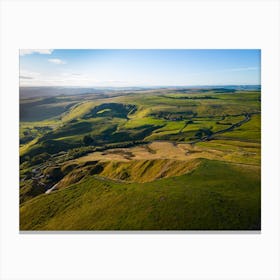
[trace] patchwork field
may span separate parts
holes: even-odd
[[[173,89],[122,90],[100,94],[92,93],[47,97],[21,98],[20,103],[20,230],[221,230],[259,230],[261,226],[261,152],[261,93],[257,90],[212,89],[179,90]]]

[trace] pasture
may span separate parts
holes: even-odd
[[[254,90],[238,90],[232,91],[212,88],[188,90],[158,89],[105,92],[101,94],[89,93],[77,95],[58,95],[54,97],[30,97],[20,99],[20,230],[197,230],[210,229],[245,230],[260,229],[261,155],[261,92]]]

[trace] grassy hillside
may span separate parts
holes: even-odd
[[[67,111],[74,105],[77,103],[75,100],[71,100],[71,98],[64,98],[50,97],[46,98],[27,99],[21,100],[20,107],[20,121],[40,121],[56,117]]]
[[[20,101],[21,120],[20,127],[20,230],[65,230],[120,229],[124,230],[191,229],[260,229],[260,196],[261,184],[260,180],[261,150],[261,95],[260,91],[209,89],[184,90],[180,89],[158,89],[150,90],[65,96],[25,98]]]
[[[81,230],[106,229],[135,230],[139,229],[146,230],[164,229],[168,230],[201,229],[225,229],[229,230],[236,229],[260,229],[260,191],[259,187],[260,179],[258,167],[237,166],[215,161],[205,161],[191,173],[181,176],[158,180],[148,183],[119,183],[96,176],[88,177],[78,183],[48,195],[43,194],[23,204],[20,210],[21,221],[20,226],[22,230],[42,229],[51,230]]]

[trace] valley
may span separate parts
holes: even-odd
[[[20,230],[259,230],[261,225],[261,93],[259,89],[211,87],[208,88],[163,88],[104,90],[98,93],[87,88],[86,93],[61,94],[48,96],[20,96]]]

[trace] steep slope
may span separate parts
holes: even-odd
[[[197,167],[200,161],[199,160],[185,161],[165,159],[156,159],[152,160],[135,160],[128,162],[116,162],[112,161],[107,164],[104,169],[100,174],[101,175],[109,178],[114,179],[124,180],[130,182],[148,182],[153,181],[157,179],[168,177],[177,176],[187,173]]]
[[[43,194],[22,204],[20,211],[20,230],[136,230],[201,230],[238,229],[243,230],[260,229],[260,168],[251,166],[230,164],[214,161],[205,160],[196,169],[189,173],[181,176],[161,179],[146,183],[120,183],[95,175],[86,177],[77,183],[47,195]]]

